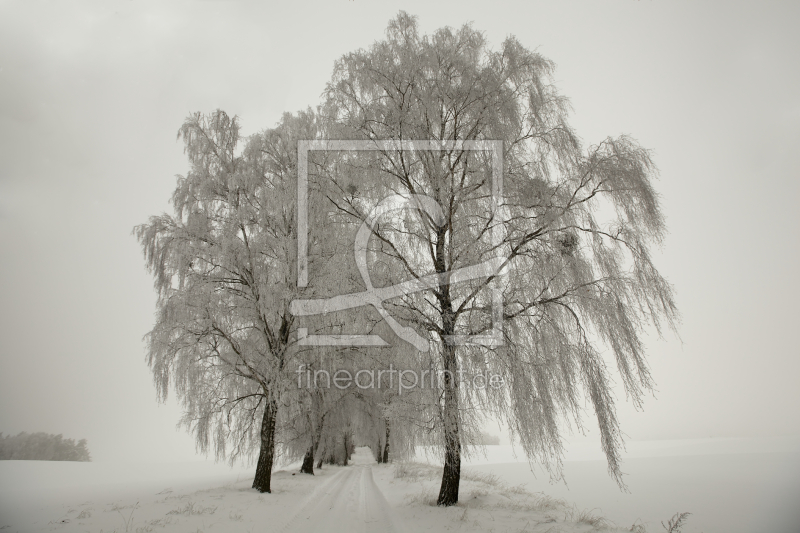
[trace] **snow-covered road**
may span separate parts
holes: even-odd
[[[309,495],[283,528],[284,532],[312,533],[325,531],[333,533],[340,532],[355,533],[379,531],[401,533],[398,520],[373,478],[372,466],[375,462],[368,448],[358,448],[352,458],[352,467],[343,469]]]

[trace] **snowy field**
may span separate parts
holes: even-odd
[[[630,442],[624,465],[630,493],[621,493],[606,473],[605,464],[591,446],[572,446],[564,464],[569,487],[549,484],[547,474],[534,475],[509,446],[487,446],[487,455],[470,458],[462,480],[460,504],[452,509],[431,507],[439,481],[436,469],[422,464],[407,465],[398,478],[393,465],[375,465],[367,448],[357,450],[351,467],[324,467],[315,477],[297,474],[294,465],[273,475],[273,494],[260,494],[250,488],[253,468],[229,467],[206,462],[136,464],[0,461],[0,531],[137,532],[364,531],[521,531],[582,532],[604,529],[614,531],[607,519],[624,531],[639,523],[650,533],[664,531],[660,524],[679,511],[692,512],[683,533],[800,532],[800,451],[798,439],[773,439],[769,441],[711,439],[707,440]],[[522,484],[527,492],[514,489]]]
[[[525,464],[505,462],[502,455],[510,453],[509,447],[497,447],[489,452],[488,459],[479,458],[473,461],[473,470],[491,472],[512,485],[524,484],[529,491],[541,491],[575,505],[578,509],[589,509],[619,525],[630,527],[634,522],[644,524],[650,533],[664,531],[660,524],[677,512],[692,512],[683,532],[728,533],[800,533],[800,440],[796,438],[762,440],[750,439],[720,439],[631,442],[622,465],[629,493],[622,493],[607,474],[606,465],[597,452],[587,449],[576,449],[568,455],[564,470],[568,485],[550,483],[546,473],[537,472],[535,476]]]

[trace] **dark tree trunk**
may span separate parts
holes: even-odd
[[[322,451],[318,453],[317,457],[319,458],[317,462],[316,467],[317,469],[321,469],[325,458],[325,454],[327,453],[324,443],[320,442],[320,445],[322,445]]]
[[[440,306],[442,325],[441,338],[443,345],[442,355],[443,359],[444,399],[442,418],[445,452],[445,458],[441,486],[436,505],[445,506],[455,505],[458,501],[461,459],[460,430],[460,415],[458,389],[458,363],[456,347],[450,340],[455,333],[457,316],[453,309],[449,284],[440,284],[437,297]],[[446,260],[445,244],[447,239],[448,225],[443,225],[437,229],[434,264],[437,273],[444,274],[449,270]]]
[[[387,463],[389,462],[390,446],[390,423],[388,417],[385,420],[385,443],[383,451],[382,462]]]
[[[263,493],[265,492],[270,493],[271,472],[273,467],[275,444],[274,436],[278,406],[276,401],[268,397],[264,412],[261,429],[261,447],[254,479],[252,487]]]
[[[300,472],[302,473],[314,475],[314,448],[313,443],[308,449],[304,457]]]
[[[305,455],[301,469],[301,473],[304,473],[314,475],[314,460],[321,442],[321,437],[322,423],[324,423],[324,416],[312,435],[312,442]],[[321,467],[321,458],[318,468]]]
[[[346,432],[343,439],[344,449],[343,467],[348,465],[349,453],[349,440],[348,435]]]
[[[327,465],[328,464],[333,465],[340,464],[337,455],[338,445],[337,447],[338,441],[336,437],[330,437],[326,443],[325,461]]]
[[[380,438],[379,438],[374,452],[376,461],[378,463],[382,463],[382,458],[381,443]]]
[[[445,453],[445,459],[441,486],[436,505],[451,506],[458,502],[461,459],[459,408],[458,401],[457,364],[455,357],[455,346],[446,344],[444,348],[445,370],[449,370],[452,374],[444,373],[445,388],[443,417]]]

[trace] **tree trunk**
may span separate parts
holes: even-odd
[[[263,493],[265,492],[270,493],[271,472],[273,467],[275,444],[274,438],[277,413],[278,407],[277,402],[268,396],[261,425],[261,447],[254,479],[252,487]]]
[[[312,444],[308,449],[304,457],[300,472],[302,473],[314,475],[314,445]]]
[[[316,466],[317,469],[321,469],[327,452],[325,445],[322,441],[322,439],[320,439],[320,444],[322,447],[322,451],[317,454],[318,460]]]
[[[461,457],[459,409],[458,400],[457,363],[455,351],[455,346],[445,343],[443,348],[444,356],[444,369],[451,371],[444,373],[445,390],[443,415],[445,454],[445,459],[441,486],[436,505],[449,506],[457,504],[459,492]]]
[[[381,447],[381,443],[380,438],[378,438],[377,445],[375,449],[375,456],[376,462],[380,464],[381,463],[383,462],[383,457]]]
[[[384,445],[382,461],[384,463],[389,463],[390,443],[389,445],[390,439],[390,423],[388,417],[385,420],[385,445]]]
[[[304,473],[314,475],[314,460],[321,442],[321,437],[322,423],[324,423],[324,416],[321,422],[314,430],[312,434],[312,442],[305,455],[301,469],[301,473]],[[322,460],[320,459],[318,468],[321,467]]]
[[[455,505],[458,501],[461,459],[460,428],[460,415],[458,389],[459,374],[456,347],[450,340],[455,332],[457,317],[453,309],[449,284],[440,284],[438,298],[441,310],[442,330],[442,347],[444,387],[444,402],[442,416],[445,452],[445,458],[441,486],[436,505],[445,506]],[[443,226],[437,229],[436,248],[434,264],[437,273],[444,274],[448,271],[445,249],[447,226]]]
[[[349,453],[349,442],[348,435],[346,432],[343,437],[344,451],[343,467],[348,465]]]
[[[341,461],[337,458],[338,442],[338,437],[329,437],[326,443],[325,454],[325,460],[326,464],[335,465],[341,464]]]
[[[301,473],[314,475],[314,460],[321,442],[322,432],[325,420],[325,414],[321,415],[318,420],[314,420],[318,416],[321,409],[322,399],[319,389],[316,389],[312,397],[312,408],[310,421],[311,423],[311,443],[304,457],[303,463],[301,467]],[[321,458],[318,468],[321,467]]]

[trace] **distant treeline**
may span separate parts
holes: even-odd
[[[480,440],[477,444],[488,445],[500,445],[500,439],[498,436],[486,433],[487,432],[481,432],[480,436]]]
[[[86,439],[82,439],[76,444],[73,439],[64,439],[61,434],[55,435],[42,432],[32,433],[22,432],[15,436],[4,436],[0,432],[0,460],[38,460],[61,461],[91,461]]]

